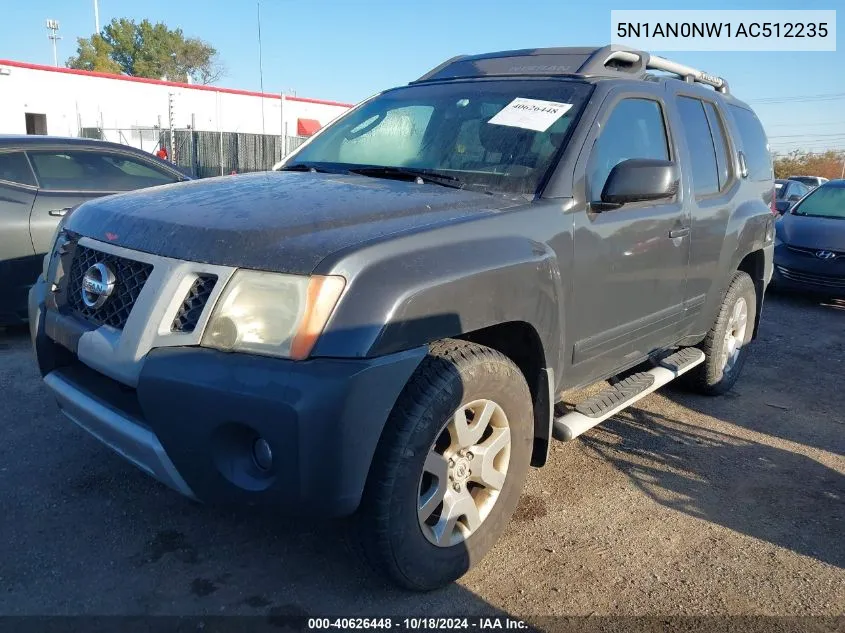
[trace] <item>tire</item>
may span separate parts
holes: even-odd
[[[746,272],[739,271],[733,276],[714,323],[699,347],[705,354],[705,361],[685,375],[686,384],[695,391],[707,395],[720,395],[730,390],[736,382],[745,363],[756,320],[757,303],[756,288],[750,276]],[[742,302],[745,307],[744,327],[740,333],[737,324],[736,313],[742,311],[738,306]],[[735,349],[735,355],[730,353],[731,348],[728,342],[729,327],[732,336],[738,345]]]
[[[404,588],[419,591],[434,590],[459,578],[495,544],[515,510],[529,465],[533,440],[533,409],[529,388],[519,368],[509,359],[493,349],[464,341],[448,339],[430,345],[429,353],[405,386],[390,415],[374,457],[355,527],[363,555],[374,569]],[[485,424],[484,436],[479,436],[476,453],[455,453],[456,413],[471,405],[464,440]],[[463,505],[469,497],[477,506],[477,513],[458,514],[458,498]],[[499,491],[471,480],[480,477],[483,470],[500,487]],[[509,456],[501,446],[505,427],[510,437]],[[447,498],[458,521],[449,529]],[[433,511],[441,485],[445,486],[441,503]],[[454,455],[454,467],[439,454]],[[481,469],[481,465],[496,464],[497,471]],[[418,518],[418,507],[428,519]],[[422,501],[436,497],[428,505]],[[442,477],[430,474],[436,470]]]

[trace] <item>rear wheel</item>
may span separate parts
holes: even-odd
[[[431,345],[430,351],[404,389],[391,414],[374,458],[357,524],[365,555],[374,567],[400,585],[415,590],[432,590],[457,579],[488,552],[504,529],[517,504],[529,464],[533,435],[533,410],[528,386],[519,368],[506,357],[492,349],[463,341],[447,340]]]
[[[704,362],[686,375],[686,383],[697,391],[709,395],[720,395],[731,389],[738,378],[745,363],[756,319],[757,300],[755,284],[746,272],[738,271],[734,276],[727,290],[715,322],[699,347],[706,355]]]

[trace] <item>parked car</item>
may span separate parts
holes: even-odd
[[[827,178],[816,176],[790,176],[788,180],[792,180],[800,182],[806,185],[811,189],[819,186],[829,181]]]
[[[42,261],[51,244],[61,217],[74,207],[87,200],[112,193],[186,180],[186,176],[168,163],[140,150],[117,144],[82,138],[0,135],[0,326],[25,322],[28,291],[42,269]]]
[[[84,203],[65,223],[30,299],[31,328],[38,362],[48,388],[68,416],[139,467],[182,493],[208,502],[265,503],[301,516],[356,514],[363,550],[376,567],[402,587],[432,590],[459,577],[494,545],[517,505],[529,467],[546,463],[551,439],[570,440],[680,375],[703,394],[722,394],[736,383],[755,334],[773,264],[772,163],[759,119],[719,78],[631,48],[607,47],[512,51],[452,59],[407,86],[385,91],[354,108],[310,139],[276,171],[197,181]],[[559,393],[614,377],[614,386],[574,408],[565,408]]]
[[[828,182],[813,190],[776,223],[775,267],[773,285],[779,289],[795,290],[831,296],[845,296],[845,180],[836,180]]]
[[[798,201],[812,189],[798,181],[783,179],[775,179],[775,209],[781,215],[785,213]]]

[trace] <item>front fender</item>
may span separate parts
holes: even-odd
[[[420,346],[439,339],[456,336],[506,322],[521,321],[534,327],[542,344],[545,358],[553,364],[559,357],[560,338],[559,331],[560,272],[554,252],[545,244],[523,236],[485,236],[479,232],[457,239],[454,232],[443,240],[427,239],[427,245],[383,244],[368,253],[363,251],[338,268],[357,269],[346,277],[350,280],[338,307],[313,352],[314,356],[371,357]]]

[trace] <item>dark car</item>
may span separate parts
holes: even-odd
[[[813,188],[800,182],[789,179],[777,179],[775,182],[775,209],[781,215],[785,213],[797,202]]]
[[[375,566],[404,587],[429,590],[459,577],[494,545],[516,507],[530,466],[544,465],[552,439],[570,440],[681,375],[700,393],[722,394],[736,383],[755,335],[771,270],[774,233],[772,163],[761,122],[720,78],[630,48],[606,47],[521,50],[451,59],[411,84],[369,98],[312,137],[276,171],[208,179],[86,202],[70,216],[56,240],[46,272],[30,293],[31,333],[44,381],[66,415],[136,465],[187,496],[209,502],[265,504],[302,517],[355,514],[363,550]],[[562,403],[562,392],[612,378],[612,386],[575,408]]]
[[[826,183],[813,190],[776,223],[775,269],[773,281],[774,287],[814,293],[830,296],[845,296],[845,180],[834,180]]]
[[[170,164],[140,150],[117,144],[81,138],[0,135],[0,325],[19,323],[26,319],[26,299],[28,290],[41,272],[44,255],[50,248],[59,221],[70,209],[90,199],[114,193],[187,180],[186,176]]]

